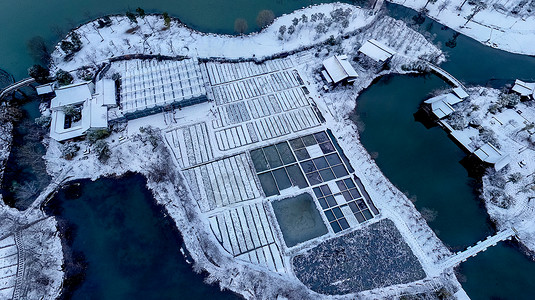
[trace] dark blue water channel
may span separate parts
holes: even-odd
[[[416,207],[428,217],[428,223],[446,245],[455,251],[461,250],[495,232],[494,226],[489,219],[483,204],[477,195],[478,181],[469,177],[466,169],[461,165],[461,161],[466,155],[447,135],[441,128],[435,127],[428,129],[414,117],[422,101],[434,90],[448,87],[443,81],[434,75],[419,76],[405,75],[383,77],[358,97],[356,111],[351,118],[361,126],[361,140],[366,149],[375,157],[375,161],[392,183],[414,200]],[[483,46],[474,40],[461,35],[456,37],[456,45],[453,49],[443,45],[454,37],[455,32],[427,18],[418,28],[433,35],[435,43],[440,43],[449,60],[441,66],[466,84],[489,86],[500,88],[516,79],[534,80],[535,58],[512,54]],[[464,288],[472,299],[534,299],[535,282],[531,279],[535,274],[535,264],[519,251],[517,245],[510,243],[502,243],[461,264],[459,268],[459,278]],[[403,19],[410,23],[416,13],[412,10],[394,5],[387,5],[392,16]]]
[[[74,252],[74,258],[70,265],[78,266],[85,265],[85,279],[78,285],[72,280],[67,281],[66,297],[74,299],[237,299],[237,296],[229,292],[220,292],[218,286],[203,284],[203,275],[195,274],[180,252],[180,248],[184,247],[180,234],[170,218],[165,215],[162,207],[156,205],[151,193],[145,188],[145,180],[141,175],[130,174],[124,177],[116,179],[107,178],[94,181],[82,180],[60,191],[48,205],[48,211],[59,217],[68,246],[66,250],[69,257]]]

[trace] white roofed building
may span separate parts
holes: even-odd
[[[396,52],[390,48],[374,39],[370,39],[364,43],[358,51],[369,57],[377,62],[385,62],[391,58]]]
[[[469,96],[469,95],[463,88],[459,86],[452,89],[452,92],[458,97],[463,100]]]
[[[535,100],[535,83],[528,83],[517,79],[512,89],[514,91],[524,97],[530,97]]]
[[[50,83],[46,84],[40,85],[35,88],[38,95],[44,95],[49,94],[54,92],[54,87],[55,89],[54,83]]]
[[[97,90],[92,82],[85,82],[68,85],[54,90],[56,96],[51,101],[51,120],[50,137],[58,141],[63,141],[84,135],[90,129],[103,128],[107,128],[108,124],[108,107],[116,105],[115,88],[115,81],[104,79],[96,83]],[[81,110],[81,119],[74,122],[65,114],[64,110],[66,106],[74,106]]]
[[[328,82],[336,84],[343,81],[352,82],[358,77],[358,75],[354,68],[350,64],[346,55],[342,55],[338,56],[334,56],[330,57],[323,61],[323,65],[325,69],[322,74]]]
[[[508,164],[511,160],[510,156],[506,154],[502,154],[496,147],[489,143],[486,143],[475,151],[474,154],[482,161],[494,165],[495,170],[500,170]]]
[[[424,101],[425,104],[430,104],[432,112],[439,120],[449,115],[456,110],[451,106],[462,101],[462,99],[452,93],[448,93],[448,94],[437,96]]]

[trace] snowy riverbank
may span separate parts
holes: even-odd
[[[348,299],[358,297],[368,298],[391,297],[423,293],[434,295],[440,287],[452,293],[463,292],[451,269],[442,270],[436,266],[451,254],[429,227],[411,202],[386,179],[358,140],[357,127],[347,118],[355,106],[356,96],[376,78],[385,74],[412,72],[423,68],[422,59],[438,63],[444,60],[441,51],[402,22],[383,15],[375,15],[369,11],[345,4],[326,4],[297,11],[277,19],[274,24],[259,33],[242,37],[220,36],[195,32],[175,22],[165,29],[162,17],[148,16],[132,25],[126,17],[112,17],[112,26],[97,29],[97,21],[80,26],[76,31],[81,37],[83,47],[65,62],[65,53],[58,47],[53,54],[55,68],[72,71],[87,66],[96,67],[110,58],[132,54],[186,56],[202,59],[262,59],[291,52],[287,58],[291,63],[292,73],[304,81],[297,86],[306,88],[309,99],[302,110],[317,108],[325,120],[301,132],[271,137],[262,142],[237,145],[234,150],[210,148],[218,143],[215,139],[216,110],[220,108],[213,102],[200,104],[129,121],[124,127],[117,126],[109,137],[105,139],[109,146],[109,158],[103,162],[98,159],[95,147],[84,140],[76,143],[86,154],[78,153],[70,160],[63,159],[64,145],[49,139],[46,157],[48,171],[57,184],[66,180],[120,175],[131,171],[143,174],[157,202],[165,207],[182,234],[187,248],[194,260],[196,270],[205,270],[210,274],[206,281],[215,282],[248,298],[322,298],[297,279],[290,266],[291,258],[329,239],[343,237],[345,233],[331,232],[324,236],[289,249],[281,239],[268,200],[261,196],[248,202],[267,211],[262,222],[276,232],[272,246],[281,250],[280,260],[287,266],[276,272],[233,255],[217,239],[210,225],[214,215],[227,208],[219,207],[213,211],[200,204],[205,192],[193,188],[190,170],[181,165],[187,158],[178,157],[176,153],[204,157],[207,149],[210,158],[200,161],[207,164],[238,156],[246,157],[250,150],[321,130],[331,129],[343,150],[380,212],[377,217],[362,225],[356,224],[354,228],[362,228],[386,218],[391,219],[427,274],[422,280],[340,296]],[[324,81],[320,76],[321,62],[327,57],[342,53],[354,58],[352,64],[357,66],[358,78],[354,85],[336,87],[328,91],[323,90]],[[369,38],[379,40],[398,52],[386,67],[378,66],[357,57],[357,49]],[[169,133],[195,127],[199,121],[206,122],[203,128],[208,134],[196,133],[211,147],[200,151],[199,144],[181,151],[163,138]],[[300,19],[292,34],[280,33],[281,26],[292,26],[294,17]],[[127,72],[118,68],[127,66],[112,63],[110,71],[102,75],[111,77],[113,72]],[[296,187],[281,191],[281,197],[294,195],[300,191]],[[219,164],[218,169],[238,163],[235,159]],[[290,74],[288,70],[276,70],[273,74]],[[275,117],[291,115],[278,111]],[[231,203],[230,207],[243,206],[243,203]],[[32,207],[39,207],[42,197]],[[176,145],[183,145],[184,141],[178,141]],[[240,177],[239,185],[246,179]],[[332,18],[341,18],[335,23]]]
[[[489,2],[485,1],[445,0],[432,1],[426,0],[388,0],[391,2],[408,7],[420,12],[441,23],[488,46],[515,53],[530,55],[535,55],[535,15],[535,1],[508,1],[502,0]]]

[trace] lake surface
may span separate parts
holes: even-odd
[[[257,31],[258,27],[255,20],[259,12],[264,9],[272,10],[276,16],[313,4],[329,2],[334,1],[304,0],[235,0],[231,1],[209,0],[186,1],[182,0],[155,0],[151,1],[133,0],[119,0],[115,1],[103,0],[82,1],[58,0],[37,1],[32,0],[15,1],[5,2],[0,13],[0,25],[2,38],[0,40],[0,67],[13,74],[17,80],[27,77],[26,69],[35,62],[28,53],[27,42],[34,36],[42,36],[51,48],[58,41],[72,28],[97,17],[109,14],[123,14],[128,10],[135,12],[136,7],[142,7],[146,13],[157,13],[168,12],[170,16],[176,17],[189,26],[200,31],[229,34],[234,33],[234,23],[237,18],[244,18],[248,24],[248,32]]]
[[[163,208],[155,204],[155,200],[145,186],[145,180],[141,175],[131,174],[118,179],[105,178],[94,182],[87,180],[79,181],[80,185],[61,190],[48,205],[50,210],[61,219],[66,220],[73,232],[68,233],[71,237],[71,249],[73,253],[83,253],[87,267],[85,271],[85,279],[80,286],[73,291],[71,299],[180,299],[186,297],[190,299],[239,299],[236,295],[229,292],[220,292],[218,286],[207,285],[203,283],[204,276],[194,273],[179,250],[184,246],[181,238],[170,218],[164,216]]]

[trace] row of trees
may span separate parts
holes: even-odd
[[[256,18],[256,23],[258,27],[263,28],[264,28],[274,22],[275,16],[272,10],[261,10],[258,14]],[[248,28],[248,24],[246,20],[242,18],[237,18],[234,23],[234,29],[236,33],[242,34],[246,32]]]
[[[130,11],[127,11],[125,15],[133,25],[138,23],[137,17],[138,18],[144,19],[146,15],[145,10],[140,7],[139,6],[136,10],[136,14]],[[170,27],[171,19],[168,13],[167,12],[163,12],[162,17],[163,15],[164,23],[165,27],[168,28]]]

